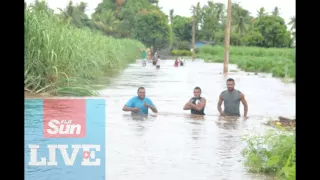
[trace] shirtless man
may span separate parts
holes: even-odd
[[[125,111],[131,111],[133,115],[134,114],[148,114],[148,109],[150,109],[155,113],[159,112],[157,110],[157,109],[153,103],[150,98],[145,97],[145,92],[146,92],[144,87],[139,87],[137,92],[138,96],[135,96],[130,99],[123,107],[122,110]]]
[[[194,90],[194,97],[191,98],[185,105],[183,109],[184,110],[191,110],[191,114],[204,115],[205,115],[204,111],[206,104],[206,99],[200,96],[201,94],[201,88],[199,87],[195,87]]]
[[[234,79],[230,78],[227,81],[227,87],[228,89],[224,91],[220,94],[218,103],[217,108],[221,116],[240,116],[240,109],[239,111],[240,105],[240,100],[244,106],[244,117],[247,118],[248,109],[248,105],[246,100],[244,94],[238,90],[234,89],[235,83]],[[222,106],[222,102],[224,102],[224,109],[222,112],[221,104]]]

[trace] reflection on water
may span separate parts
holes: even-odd
[[[161,69],[157,70],[150,64],[143,68],[140,63],[132,64],[119,76],[112,79],[110,86],[106,89],[101,90],[101,95],[107,98],[107,115],[106,138],[107,145],[106,173],[107,179],[128,180],[161,180],[165,179],[172,180],[188,180],[192,179],[203,180],[213,179],[220,180],[262,180],[271,178],[263,175],[248,173],[243,164],[244,159],[240,153],[245,144],[240,140],[241,136],[248,133],[263,132],[266,128],[262,123],[267,117],[282,116],[295,116],[295,84],[283,84],[281,80],[270,78],[262,78],[258,76],[249,76],[243,72],[233,72],[228,75],[236,80],[236,88],[245,94],[249,107],[248,115],[250,119],[219,117],[217,110],[218,97],[221,92],[226,89],[225,82],[226,78],[222,75],[223,64],[211,64],[200,61],[188,61],[187,66],[175,68],[172,60],[164,60],[161,65]],[[145,86],[147,96],[152,100],[159,110],[158,114],[151,113],[147,116],[133,116],[127,112],[123,112],[122,108],[126,101],[136,95],[138,86]],[[193,89],[196,85],[202,88],[202,96],[207,99],[206,116],[192,116],[189,111],[183,111],[183,106],[193,95]],[[243,107],[241,103],[240,111],[243,115]],[[230,70],[235,69],[231,64]]]

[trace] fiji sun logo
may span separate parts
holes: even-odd
[[[52,138],[65,137],[63,138],[70,137],[79,137],[77,138],[85,137],[85,127],[83,122],[77,123],[73,123],[73,120],[61,120],[51,119],[53,120],[49,120],[47,124],[46,122],[44,125],[44,131],[45,129],[44,136],[47,138]],[[83,126],[83,130],[82,128]]]
[[[43,107],[43,135],[44,139],[47,143],[42,145],[38,144],[29,144],[28,147],[30,151],[30,157],[29,166],[57,166],[61,165],[72,166],[77,162],[82,166],[100,166],[100,160],[97,156],[97,154],[100,150],[100,144],[90,142],[90,140],[95,138],[84,139],[86,138],[86,100],[80,99],[50,99],[44,100]],[[100,136],[105,136],[102,132]],[[79,158],[82,160],[80,164]]]
[[[84,100],[77,99],[75,100],[66,100],[62,101],[56,100],[54,101],[52,100],[46,103],[46,101],[44,102],[43,119],[43,134],[45,138],[84,138],[86,135],[86,105]]]

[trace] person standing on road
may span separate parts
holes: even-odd
[[[174,66],[177,67],[179,66],[179,61],[177,57],[174,63]]]
[[[234,79],[231,78],[227,79],[227,90],[224,91],[220,94],[218,103],[217,108],[221,116],[240,116],[240,100],[244,106],[244,117],[247,118],[248,109],[248,105],[246,100],[244,94],[238,90],[234,89],[235,85],[235,83]],[[224,109],[222,112],[221,104],[222,106],[222,102],[224,102]]]
[[[199,87],[195,87],[194,90],[194,97],[191,98],[185,105],[183,109],[184,110],[191,110],[191,114],[204,115],[205,115],[204,111],[206,104],[206,99],[203,97],[201,97],[201,88]]]
[[[146,58],[147,54],[145,50],[143,49],[141,52],[141,57],[143,66],[146,66]]]
[[[150,98],[145,97],[145,92],[146,92],[144,87],[139,87],[137,91],[138,96],[135,96],[130,99],[123,107],[122,110],[125,111],[130,111],[134,114],[148,114],[148,109],[150,109],[155,113],[159,112],[157,110],[157,109],[153,103]]]
[[[180,57],[179,58],[180,66],[184,66],[185,64],[185,60]]]

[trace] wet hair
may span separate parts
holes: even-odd
[[[139,92],[139,90],[142,89],[146,89],[143,87],[139,87],[137,91],[138,94]]]
[[[229,78],[228,77],[227,82],[230,81],[232,81],[234,84],[235,82],[233,78]]]
[[[194,88],[194,90],[197,90],[195,89],[200,90],[200,94],[202,92],[201,88],[197,86],[197,87]]]

